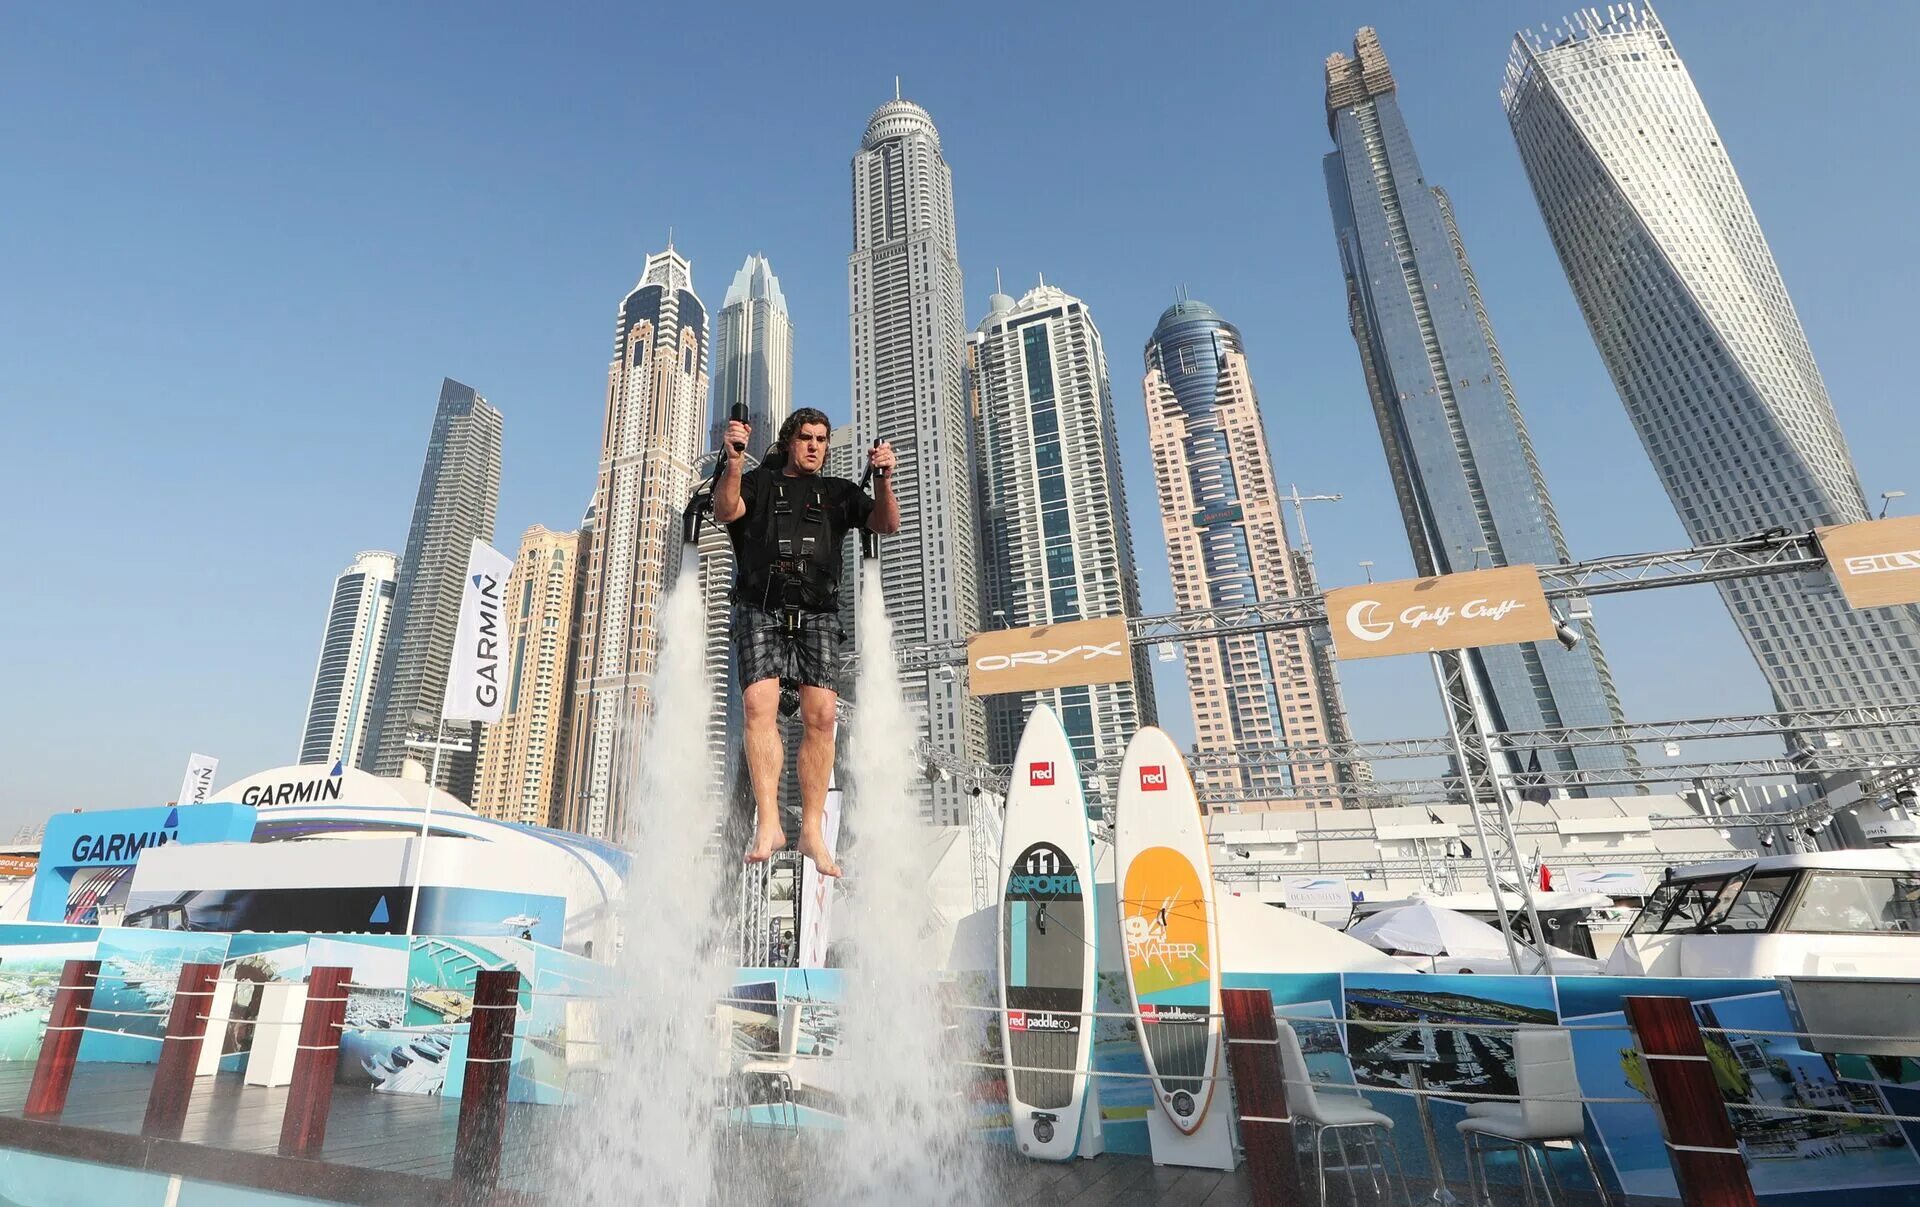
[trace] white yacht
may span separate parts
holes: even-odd
[[[1920,850],[1887,849],[1830,851],[1721,861],[1671,869],[1608,959],[1607,973],[1627,976],[1908,978],[1920,967]]]

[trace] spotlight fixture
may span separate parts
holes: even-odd
[[[1577,647],[1583,639],[1583,635],[1568,620],[1555,616],[1554,621],[1555,635],[1562,646],[1570,651]]]

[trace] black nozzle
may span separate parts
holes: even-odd
[[[876,472],[875,468],[870,462],[860,479],[859,486],[863,491],[867,489]],[[883,442],[881,438],[876,437],[871,447],[876,449]],[[881,471],[881,476],[886,477],[885,471]]]
[[[750,412],[748,406],[744,403],[735,402],[730,408],[729,416],[730,420],[747,425],[750,421]],[[733,444],[733,450],[737,453],[744,452],[746,446],[743,442]]]

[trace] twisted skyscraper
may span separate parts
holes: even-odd
[[[979,624],[979,582],[971,466],[969,406],[962,373],[966,335],[961,274],[957,255],[951,173],[942,155],[938,132],[924,108],[897,98],[873,112],[852,163],[854,248],[849,258],[850,322],[855,426],[862,439],[886,438],[901,456],[893,485],[903,521],[900,532],[883,543],[884,592],[897,643],[962,642]],[[950,672],[918,671],[902,683],[909,706],[926,710],[929,739],[935,748],[977,763],[986,756],[984,711]],[[922,786],[922,812],[939,824],[960,819],[966,791],[958,782]]]
[[[1355,38],[1355,56],[1334,53],[1326,63],[1327,124],[1337,147],[1323,162],[1349,304],[1349,318],[1418,573],[1424,576],[1513,564],[1550,564],[1571,560],[1447,197],[1427,183],[1400,109],[1395,83],[1373,29],[1363,27]],[[1624,718],[1598,640],[1589,629],[1587,640],[1570,651],[1551,641],[1489,647],[1468,654],[1499,729],[1617,726]],[[1543,751],[1549,770],[1618,768],[1627,760],[1622,746],[1586,746]]]
[[[1551,35],[1522,34],[1515,39],[1502,98],[1533,192],[1599,351],[1690,538],[1699,544],[1733,540],[1778,527],[1797,532],[1870,518],[1866,502],[1827,391],[1772,254],[1725,148],[1665,29],[1649,8],[1628,4],[1579,13]],[[1920,612],[1911,606],[1853,611],[1825,572],[1723,581],[1718,588],[1783,709],[1859,705],[1920,698]],[[1914,747],[1912,731],[1882,729],[1845,735],[1863,753]]]

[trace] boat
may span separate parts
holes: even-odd
[[[1920,850],[1894,848],[1879,850],[1841,850],[1719,861],[1669,869],[1609,958],[1605,969],[1610,975],[1747,978],[1814,976],[1905,979],[1920,967]]]

